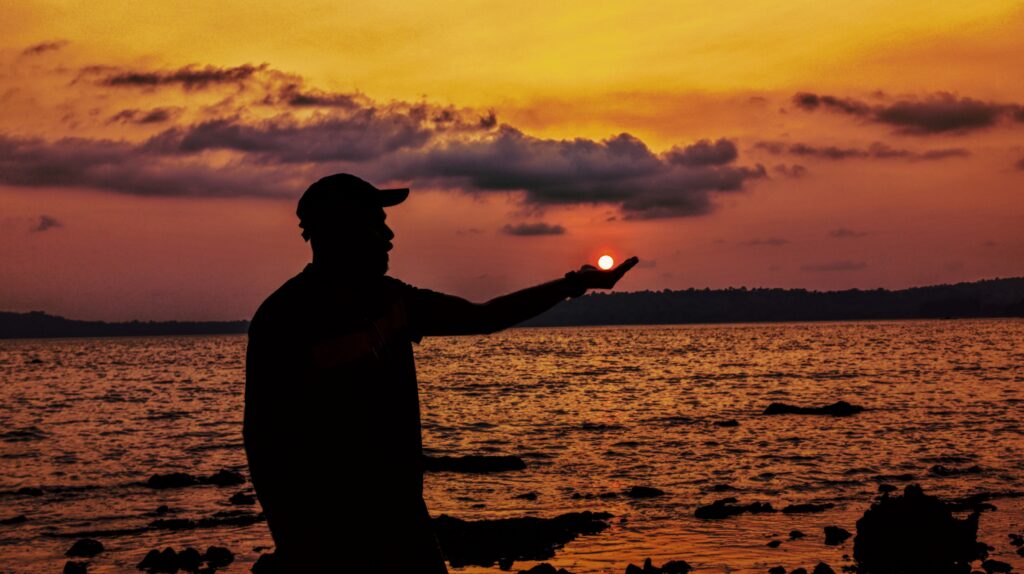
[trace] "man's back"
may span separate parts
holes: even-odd
[[[322,568],[327,558],[351,565],[356,558],[345,551],[366,553],[396,545],[406,550],[418,544],[435,553],[442,573],[444,567],[429,529],[429,517],[422,500],[422,455],[418,398],[411,342],[420,338],[410,327],[405,284],[384,275],[357,285],[345,284],[309,265],[275,292],[260,306],[251,323],[247,353],[244,434],[252,479],[276,543],[278,560],[311,559],[306,564]],[[347,524],[351,536],[341,535]]]

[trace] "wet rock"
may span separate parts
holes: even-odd
[[[245,479],[240,473],[226,469],[222,469],[212,475],[201,480],[202,483],[207,484],[212,484],[218,486],[231,486],[240,485],[245,483]]]
[[[809,415],[819,415],[843,417],[859,413],[865,410],[863,407],[851,404],[844,401],[839,401],[830,405],[818,407],[806,407],[790,405],[784,403],[774,402],[769,405],[762,414],[767,415],[782,415],[786,414]]]
[[[256,562],[252,565],[251,572],[254,574],[276,574],[274,555],[273,553],[265,553],[260,555]]]
[[[786,570],[785,567],[781,566],[777,566],[769,569],[769,574],[786,574]]]
[[[536,492],[529,492],[516,495],[512,498],[533,501],[537,500],[538,496]]]
[[[100,553],[104,550],[103,544],[94,539],[84,538],[77,541],[66,551],[65,555],[69,557],[93,557]]]
[[[888,484],[882,484],[878,485],[878,491],[880,494],[884,494],[897,491],[898,489],[896,486]]]
[[[202,560],[202,556],[195,548],[187,547],[177,555],[178,568],[190,572],[194,572],[198,571]]]
[[[711,487],[711,491],[716,492],[737,491],[738,489],[728,484],[716,484]]]
[[[1015,547],[1019,547],[1024,546],[1024,535],[1014,534],[1012,533],[1007,536],[1009,536],[1011,545]]]
[[[166,474],[155,474],[150,477],[145,484],[151,488],[157,489],[178,488],[196,485],[200,483],[196,477],[186,473],[175,472]]]
[[[177,554],[173,548],[167,547],[162,552],[157,550],[151,550],[137,566],[137,569],[144,570],[154,573],[175,573],[179,569],[178,565]]]
[[[256,503],[256,499],[255,495],[244,492],[239,492],[231,496],[229,502],[233,505],[252,505]]]
[[[234,555],[227,547],[209,546],[203,556],[204,561],[212,568],[219,568],[224,567],[230,564],[234,561]]]
[[[811,513],[817,513],[834,508],[836,506],[832,503],[816,504],[809,504],[801,504],[789,505],[782,509],[782,512],[786,514]]]
[[[550,564],[545,562],[534,566],[528,570],[520,570],[518,574],[573,574],[563,568],[555,569],[555,567]]]
[[[1006,562],[990,559],[982,562],[982,567],[987,574],[1003,574],[1012,572],[1012,566]]]
[[[166,505],[161,505],[154,511],[156,515],[160,516],[165,515],[170,512],[170,508]]]
[[[19,495],[30,496],[41,496],[43,493],[42,489],[35,487],[20,487],[15,493]]]
[[[761,503],[757,502],[743,505],[738,503],[736,498],[731,497],[723,499],[717,500],[710,505],[696,508],[695,517],[703,519],[721,519],[745,513],[771,513],[776,511],[769,503]]]
[[[791,571],[790,574],[807,574],[807,570],[806,569],[801,567],[802,568],[797,568]]]
[[[1017,548],[1017,551],[1016,551],[1019,556],[1024,557],[1024,547]]]
[[[930,473],[934,475],[943,477],[960,476],[970,474],[978,474],[982,472],[982,468],[978,465],[974,465],[966,468],[948,468],[942,465],[934,465],[929,470]]]
[[[803,538],[806,536],[802,531],[798,530],[792,530],[789,534],[789,539],[791,540],[795,540]]]
[[[626,567],[626,574],[687,574],[693,569],[688,563],[682,560],[672,561],[664,563],[661,567],[654,566],[652,562],[651,558],[646,558],[642,568],[638,567],[631,563]]]
[[[734,419],[729,419],[727,420],[715,421],[714,424],[719,427],[736,427],[740,426],[738,421]]]
[[[812,572],[812,574],[835,574],[835,572],[828,564],[823,562],[819,562],[815,567]]]
[[[771,548],[777,548],[782,544],[782,540],[770,540],[766,545]]]
[[[839,545],[851,537],[851,533],[843,528],[834,526],[824,526],[825,544],[831,546]]]
[[[664,495],[665,492],[657,488],[645,486],[633,486],[627,491],[623,493],[626,496],[632,498],[650,498]]]
[[[0,525],[10,525],[19,524],[27,521],[26,515],[18,515],[13,517],[0,520]]]
[[[88,562],[80,561],[67,561],[64,566],[63,570],[63,574],[87,574]]]
[[[525,462],[519,457],[513,455],[497,456],[474,455],[459,457],[444,456],[434,457],[424,455],[423,460],[424,471],[431,472],[440,472],[485,473],[521,470],[527,468]]]
[[[987,553],[985,546],[977,541],[977,533],[979,513],[975,512],[965,519],[956,519],[947,505],[937,497],[926,495],[918,485],[908,485],[901,496],[885,496],[871,506],[857,522],[857,535],[854,541],[854,558],[862,570],[877,574],[895,574],[905,572],[927,572],[931,574],[951,574],[969,571],[971,562],[983,558]]]
[[[609,513],[584,511],[569,513],[552,518],[527,517],[470,521],[462,520],[443,514],[433,519],[434,530],[441,547],[450,564],[454,568],[473,565],[489,567],[502,560],[514,561],[519,560],[541,561],[552,558],[555,551],[581,535],[598,533],[609,527],[608,520],[613,516]]]

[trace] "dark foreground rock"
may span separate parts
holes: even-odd
[[[100,553],[104,550],[103,544],[94,539],[84,538],[77,541],[66,551],[65,555],[69,557],[93,557]]]
[[[703,519],[721,519],[745,513],[771,513],[776,511],[769,503],[762,503],[758,502],[747,504],[738,504],[737,499],[732,497],[721,499],[709,505],[696,508],[695,517]]]
[[[550,564],[545,562],[534,566],[528,570],[520,570],[517,574],[573,574],[563,568],[557,569]]]
[[[646,558],[642,568],[630,563],[626,569],[626,574],[688,574],[693,569],[688,563],[682,560],[676,560],[667,562],[658,567],[653,565],[651,558]]]
[[[622,494],[630,498],[650,498],[664,495],[665,492],[657,488],[645,486],[633,486]]]
[[[233,562],[234,556],[227,548],[210,546],[204,555],[194,548],[189,547],[177,553],[172,547],[166,547],[163,551],[151,550],[137,566],[138,569],[153,573],[174,573],[181,569],[187,572],[197,572],[201,570],[205,572],[212,572]]]
[[[908,485],[901,496],[884,496],[869,508],[857,523],[857,534],[854,540],[854,557],[861,572],[869,574],[899,574],[909,572],[927,572],[931,574],[957,574],[970,571],[970,562],[985,558],[988,550],[977,538],[979,512],[975,511],[965,519],[956,519],[945,502],[936,497],[926,495],[918,485]]]
[[[790,405],[776,402],[769,405],[762,414],[767,415],[782,415],[786,414],[809,415],[819,415],[843,417],[859,413],[865,410],[863,406],[853,405],[844,401],[839,401],[830,405],[818,407],[806,407]]]
[[[584,511],[569,513],[552,518],[525,517],[508,519],[466,521],[443,514],[433,519],[435,533],[446,557],[453,568],[471,565],[490,567],[499,562],[508,569],[515,560],[540,561],[552,558],[556,550],[583,534],[596,534],[609,527],[608,520],[613,516],[609,513]]]
[[[850,532],[840,527],[832,526],[825,526],[824,531],[825,538],[824,542],[826,545],[833,546],[840,545],[852,536]]]
[[[88,562],[78,561],[67,561],[64,566],[63,570],[63,574],[87,574]]]
[[[443,456],[439,457],[425,456],[423,458],[424,471],[437,472],[487,473],[522,470],[527,468],[525,462],[520,458],[513,455],[495,456],[472,455],[460,457]]]

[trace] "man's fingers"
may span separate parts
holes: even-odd
[[[636,256],[632,256],[626,260],[621,263],[615,270],[620,277],[622,275],[637,264],[639,260]]]

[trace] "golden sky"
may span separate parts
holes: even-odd
[[[1024,73],[1024,6],[1019,2],[735,2],[720,6],[702,2],[497,2],[112,3],[93,2],[3,2],[0,36],[0,310],[41,309],[81,319],[228,319],[248,317],[266,294],[300,269],[310,256],[295,227],[294,201],[309,183],[328,172],[351,171],[376,183],[407,182],[415,191],[390,217],[397,235],[391,274],[414,284],[481,299],[556,277],[607,250],[643,261],[620,285],[625,290],[745,285],[818,288],[895,287],[1024,274]]]

